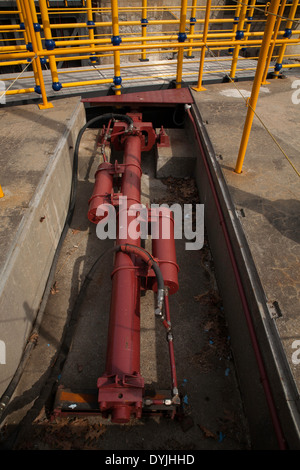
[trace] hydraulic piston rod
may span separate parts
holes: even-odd
[[[112,422],[128,422],[132,413],[140,418],[142,411],[142,405],[144,382],[140,374],[140,279],[137,272],[137,263],[136,256],[118,252],[115,258],[114,270],[112,274],[112,289],[106,363],[106,370],[104,375],[98,379],[98,384],[99,393],[98,398],[100,409],[103,414],[107,411],[112,411]],[[141,137],[133,135],[126,138],[124,153],[124,170],[121,188],[122,195],[127,197],[128,209],[133,204],[140,203],[141,169]],[[135,246],[140,246],[140,239],[134,240],[125,231],[125,237],[117,236],[117,244],[120,245],[128,243]],[[127,214],[128,224],[132,218]],[[123,215],[119,213],[119,217]]]
[[[105,367],[103,374],[97,380],[97,397],[94,391],[85,395],[81,394],[77,409],[102,414],[104,418],[110,416],[113,423],[127,423],[132,417],[141,418],[143,412],[167,412],[173,416],[180,402],[178,394],[172,331],[171,326],[168,295],[178,291],[178,267],[176,263],[176,256],[174,236],[174,222],[171,211],[165,208],[161,211],[156,208],[147,212],[146,220],[139,219],[137,224],[137,207],[141,208],[141,180],[142,176],[141,161],[142,152],[151,149],[161,137],[156,134],[151,123],[143,122],[141,113],[132,113],[115,120],[112,114],[107,130],[102,133],[102,148],[109,142],[112,147],[123,152],[123,160],[121,164],[108,162],[106,158],[99,166],[95,176],[94,190],[89,201],[88,219],[95,224],[103,223],[109,215],[111,208],[117,209],[115,254],[113,270],[111,274],[112,286]],[[140,369],[140,298],[142,290],[153,290],[156,295],[155,316],[160,319],[167,332],[171,371],[171,391],[167,394],[157,393],[150,397],[146,396],[144,380]],[[141,246],[141,232],[137,227],[143,222],[154,227],[155,236],[152,242],[152,255]],[[68,391],[60,390],[57,399],[56,414],[62,414],[70,401],[76,401],[78,395]],[[162,237],[164,223],[168,225],[168,238]]]

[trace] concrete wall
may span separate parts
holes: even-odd
[[[1,255],[0,304],[0,343],[5,346],[5,363],[0,364],[0,396],[4,393],[17,368],[37,314],[54,256],[64,225],[68,209],[70,194],[74,147],[79,130],[85,124],[85,110],[79,98],[56,101],[53,110],[42,111],[35,105],[30,105],[18,108],[11,108],[12,114],[7,110],[5,115],[7,120],[11,120],[11,128],[16,130],[30,124],[32,120],[37,120],[34,124],[35,132],[34,147],[31,139],[32,131],[30,127],[25,133],[26,139],[22,140],[15,136],[15,147],[10,149],[20,156],[16,161],[16,180],[21,174],[22,163],[27,168],[20,182],[19,189],[11,186],[5,176],[9,169],[3,168],[2,183],[6,197],[2,198],[3,204],[18,193],[22,193],[22,184],[26,187],[26,173],[30,181],[34,181],[34,172],[40,169],[43,161],[47,162],[34,190],[30,202],[19,200],[21,219],[15,226],[12,222],[6,226],[6,237],[11,237],[10,244]],[[18,123],[12,121],[15,110]],[[9,167],[9,154],[7,150],[7,164]],[[34,153],[35,158],[28,158]]]

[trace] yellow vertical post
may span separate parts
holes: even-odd
[[[94,39],[94,26],[95,24],[93,20],[92,0],[87,0],[86,4],[87,12],[87,25],[89,34],[89,38],[92,42]],[[95,54],[94,47],[95,49],[95,44],[93,43],[91,43],[91,48],[92,50],[90,59],[93,64],[94,61],[95,63],[97,59],[94,57],[93,57]]]
[[[36,34],[36,39],[39,51],[43,49],[41,37],[40,32],[40,26],[39,24],[36,10],[34,0],[29,0],[30,7],[32,20],[33,20],[34,30]]]
[[[112,25],[113,35],[112,39],[111,39],[113,46],[118,46],[122,40],[119,35],[119,29],[118,0],[111,0]],[[120,96],[121,92],[121,86],[122,80],[120,72],[120,51],[114,51],[114,77],[113,81],[115,86],[115,94]]]
[[[273,32],[280,1],[281,0],[272,0],[268,12],[268,16],[261,46],[255,75],[252,88],[251,96],[248,103],[248,109],[239,151],[235,169],[235,173],[241,173],[249,139],[250,134],[260,88],[268,51]]]
[[[24,28],[23,33],[24,42],[26,45],[29,41],[25,26],[24,14],[22,8],[21,1],[19,0],[16,1],[20,22],[21,23],[20,27]],[[34,66],[34,75],[37,76],[36,72],[36,68]],[[34,65],[36,64],[31,64]],[[30,59],[29,60],[30,62]]]
[[[196,12],[197,0],[193,0],[191,12],[190,25],[190,35],[192,36],[194,34],[196,21]],[[188,50],[187,55],[188,58],[192,58],[192,48],[191,46]],[[191,42],[193,42],[193,38],[191,36],[190,41]]]
[[[4,197],[4,193],[0,184],[0,198],[3,198]]]
[[[289,14],[288,20],[286,24],[286,27],[284,36],[286,37],[290,37],[292,25],[293,23],[299,2],[299,0],[293,0],[293,1]],[[279,73],[282,67],[282,62],[286,49],[287,45],[285,42],[280,48],[277,60],[275,67],[273,78],[277,79],[279,75]]]
[[[192,88],[196,91],[202,91],[206,90],[202,85],[203,74],[203,70],[205,57],[206,48],[206,44],[208,29],[210,15],[211,5],[211,0],[207,0],[205,18],[203,33],[203,42],[206,43],[202,46],[201,53],[199,68],[198,80],[197,87]]]
[[[255,7],[256,1],[257,0],[251,0],[249,7],[247,19],[246,24],[246,30],[245,35],[247,39],[248,37],[248,33],[249,33],[251,28],[251,24],[253,20],[253,15]]]
[[[30,19],[29,21],[28,19],[25,7],[25,2],[24,0],[20,0],[20,5],[24,22],[25,30],[26,34],[24,34],[24,39],[27,41],[26,44],[27,49],[31,52],[32,45],[31,32],[29,26]],[[35,81],[36,87],[40,87],[40,82],[37,67],[35,60],[32,60],[32,65]]]
[[[270,83],[266,81],[269,67],[273,53],[275,46],[275,42],[277,38],[279,29],[284,11],[286,4],[286,0],[282,0],[279,11],[275,26],[273,37],[273,41],[271,45],[270,46],[267,59],[265,66],[264,73],[262,79],[262,84],[265,84]]]
[[[187,5],[187,0],[181,0],[180,26],[179,30],[178,39],[179,42],[184,42],[186,38],[185,27],[186,27]],[[183,66],[184,48],[179,46],[178,50],[177,65],[176,87],[177,88],[181,88],[182,72]]]
[[[46,50],[53,50],[55,46],[55,43],[52,38],[52,34],[50,26],[50,21],[48,11],[47,0],[39,0],[39,3],[42,21],[44,33]],[[60,90],[62,86],[59,81],[55,57],[54,55],[49,55],[49,62],[52,79],[52,88],[56,91]]]
[[[21,24],[23,23],[25,27],[24,17],[20,0],[17,0],[17,7],[19,14],[19,16]],[[25,43],[29,42],[25,28],[24,30],[23,35]]]
[[[242,5],[242,0],[239,0],[236,7],[234,20],[233,29],[233,33],[235,34],[237,30],[238,23],[241,9]]]
[[[142,33],[142,37],[145,38],[146,38],[147,34],[147,26],[148,22],[147,15],[147,0],[142,0],[142,17],[141,21]],[[149,61],[146,56],[146,49],[142,49],[142,53],[141,56],[140,61]],[[146,43],[146,41],[142,41],[142,44],[145,45]]]
[[[38,76],[39,78],[41,95],[42,95],[43,104],[39,104],[39,108],[42,109],[52,108],[54,106],[48,102],[47,97],[46,91],[44,83],[40,59],[38,55],[39,49],[38,51],[38,46],[35,35],[31,13],[30,7],[28,2],[24,0],[24,5],[29,29],[32,42],[33,49],[36,56],[34,60],[36,63]]]
[[[239,0],[238,1],[235,11],[235,17],[234,17],[232,33],[235,35],[236,34],[239,18],[240,13],[242,4],[242,2],[243,1]],[[233,48],[229,48],[229,53],[233,53],[234,49]]]
[[[242,6],[237,26],[236,35],[236,40],[242,40],[244,37],[244,31],[243,31],[246,14],[248,6],[248,0],[244,0]],[[233,80],[235,77],[237,65],[238,58],[241,45],[236,45],[234,49],[231,66],[230,77]]]

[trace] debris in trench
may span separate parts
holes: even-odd
[[[57,286],[57,281],[55,281],[52,287],[50,292],[51,292],[52,295],[54,295],[59,292],[59,290]]]
[[[227,335],[222,336],[223,329],[225,324],[221,308],[222,304],[218,293],[213,283],[213,265],[208,245],[206,241],[204,247],[199,253],[199,259],[207,275],[208,288],[202,293],[195,292],[194,300],[199,306],[199,325],[207,334],[207,343],[203,349],[195,354],[191,362],[205,372],[215,370],[216,361],[220,359],[219,352],[222,358],[229,357]],[[101,439],[106,431],[105,425],[93,423],[89,419],[77,418],[58,420],[52,423],[40,417],[40,420],[36,422],[32,432],[32,440],[30,436],[22,448],[36,448],[54,450],[77,450],[94,450],[101,449]],[[168,178],[165,183],[168,187],[169,192],[168,199],[164,201],[160,200],[156,202],[171,204],[175,202],[180,203],[199,203],[198,192],[194,180],[190,179],[183,180],[172,178]],[[207,427],[198,425],[205,439],[212,439],[217,442],[222,442],[225,436],[234,435],[235,422],[230,420],[226,415],[221,419],[217,427],[220,431],[214,432]],[[195,425],[191,412],[188,396],[184,391],[184,413],[178,420],[181,430],[185,433]],[[191,443],[184,443],[173,438],[161,444],[166,448],[183,449],[183,450],[197,448],[197,444]],[[102,283],[102,273],[95,282]],[[84,369],[77,363],[77,369],[79,373]],[[52,294],[58,292],[56,282]],[[184,378],[182,386],[186,385],[187,380]],[[126,443],[131,441],[126,438]],[[224,345],[219,349],[220,344]]]
[[[194,296],[195,303],[196,302],[200,302],[201,301],[203,297],[207,296],[209,293],[209,291],[205,292],[205,293]]]
[[[242,418],[236,413],[228,409],[224,409],[223,416],[218,419],[219,437],[224,439],[224,437],[232,439],[238,442],[242,442],[245,440],[245,436],[242,425]]]
[[[200,326],[207,335],[207,339],[205,344],[199,351],[189,358],[190,362],[200,368],[203,373],[207,373],[220,367],[224,367],[225,362],[225,373],[227,376],[230,370],[226,362],[231,360],[232,356],[230,344],[230,338],[228,337],[225,319],[220,309],[210,305],[206,311],[202,310],[202,314],[200,318]]]
[[[177,439],[169,438],[171,439],[167,439],[164,443],[164,446],[162,446],[157,450],[166,450],[164,449],[180,451],[181,450],[193,450],[197,449],[197,448],[194,443],[190,442],[184,442],[176,440]]]
[[[94,422],[88,418],[65,418],[52,422],[45,418],[45,414],[41,413],[34,422],[32,433],[26,437],[18,448],[18,450],[33,450],[37,447],[42,450],[95,450],[100,449],[99,440],[106,431],[106,426],[98,422]]]
[[[213,432],[209,430],[209,429],[202,425],[198,425],[198,426],[201,430],[203,434],[204,438],[208,439],[212,438],[213,439],[218,440],[218,435]]]
[[[169,177],[160,180],[168,187],[168,196],[165,198],[161,198],[158,200],[153,200],[152,203],[167,204],[171,204],[175,203],[182,204],[188,203],[191,204],[195,204],[199,203],[199,196],[197,186],[195,180],[192,178],[186,178],[182,179],[178,178]]]
[[[186,432],[194,426],[194,421],[191,415],[183,414],[179,416],[178,420],[180,424],[181,428],[183,432]]]

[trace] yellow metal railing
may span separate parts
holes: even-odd
[[[204,63],[207,59],[207,50],[221,52],[225,50],[232,51],[231,63],[229,75],[234,80],[241,49],[260,48],[263,43],[263,34],[268,15],[264,15],[261,5],[256,4],[256,0],[236,0],[236,6],[214,5],[208,0],[206,5],[197,5],[197,0],[182,0],[173,6],[149,6],[147,0],[141,0],[139,10],[128,6],[119,7],[118,0],[111,0],[111,7],[94,8],[91,0],[82,1],[78,7],[69,6],[66,0],[64,8],[53,8],[50,0],[16,0],[16,8],[7,12],[2,9],[1,14],[15,15],[18,24],[0,25],[0,34],[9,33],[11,37],[5,39],[5,45],[0,45],[0,66],[23,66],[31,60],[34,77],[34,86],[28,89],[10,89],[7,94],[35,92],[41,93],[44,108],[50,106],[45,91],[42,66],[46,66],[51,72],[53,90],[59,92],[62,88],[109,83],[113,85],[116,94],[121,94],[121,60],[140,54],[140,67],[144,79],[146,62],[155,54],[160,56],[166,52],[177,53],[176,87],[180,89],[186,63],[191,63],[184,58],[191,58],[193,53],[199,55],[198,91],[202,89],[203,71]],[[276,32],[273,36],[268,56],[268,65],[274,57],[275,46],[280,47],[274,72],[276,78],[281,68],[287,45],[299,44],[299,33],[293,26],[299,0],[293,0],[291,4],[286,0],[282,0],[280,14],[276,23]],[[94,64],[109,57],[113,57],[114,77],[109,79],[73,81],[60,83],[56,63],[89,60]],[[82,30],[76,37],[65,35],[66,30]],[[69,17],[78,15],[80,22],[69,22]],[[128,20],[120,20],[120,15],[128,14]],[[126,28],[134,28],[134,32],[124,32]],[[261,11],[261,16],[253,16],[256,11]],[[279,29],[285,20],[285,29]],[[81,22],[84,15],[87,22]],[[134,66],[128,62],[126,67]],[[162,15],[169,15],[168,20]],[[300,66],[295,62],[294,67]]]
[[[4,92],[8,95],[38,92],[42,97],[41,110],[54,106],[48,100],[44,78],[44,69],[50,70],[53,90],[58,93],[64,88],[108,84],[113,86],[115,94],[121,94],[122,81],[129,79],[121,76],[123,67],[134,69],[137,73],[131,80],[167,76],[158,72],[152,73],[159,61],[151,61],[153,57],[162,57],[166,54],[177,54],[176,71],[174,76],[176,89],[182,87],[182,78],[187,74],[186,67],[194,61],[199,64],[198,72],[194,72],[196,85],[193,90],[201,91],[206,89],[202,87],[204,64],[211,60],[210,55],[217,57],[222,54],[222,61],[228,61],[226,73],[232,82],[235,78],[239,63],[243,60],[240,52],[246,48],[254,60],[258,59],[252,94],[249,102],[247,118],[236,169],[240,173],[250,131],[259,88],[266,80],[271,61],[275,62],[274,78],[278,77],[281,69],[287,67],[283,63],[285,57],[298,59],[291,66],[300,67],[299,52],[291,53],[286,47],[300,44],[297,11],[299,0],[273,0],[265,5],[252,0],[235,0],[234,5],[214,4],[213,0],[206,0],[205,6],[194,0],[175,1],[173,6],[155,6],[146,0],[141,0],[139,8],[133,8],[130,3],[113,0],[105,7],[95,7],[91,0],[80,1],[77,6],[64,1],[64,7],[56,8],[56,3],[48,0],[15,0],[15,9],[0,10],[0,73],[14,67],[24,67],[32,72],[33,86],[15,89],[11,86]],[[112,77],[77,81],[71,80],[66,76],[60,81],[61,73],[58,64],[89,60],[92,67],[100,64],[107,71],[107,61],[111,60]],[[11,24],[2,24],[1,19],[7,15],[14,19]],[[86,66],[75,68],[85,76]],[[138,67],[130,60],[132,56],[140,62]],[[19,84],[23,77],[18,76]],[[75,18],[81,21],[69,21]],[[74,71],[70,69],[68,76]]]

